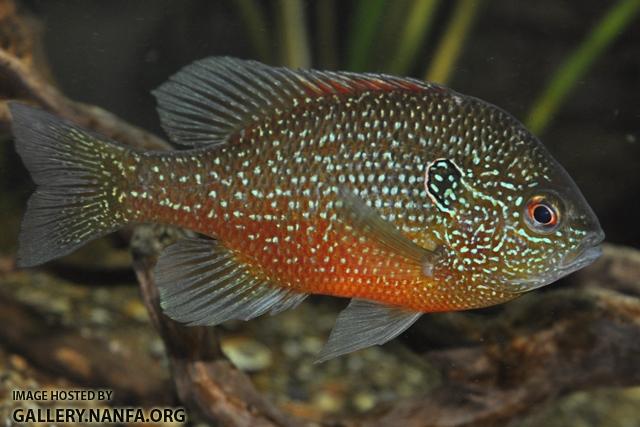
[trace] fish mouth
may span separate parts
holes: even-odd
[[[574,253],[565,257],[560,266],[560,271],[564,273],[559,277],[562,277],[578,270],[594,262],[602,253],[602,248],[601,244],[604,239],[604,233],[601,231],[592,234],[583,240],[580,245]]]
[[[567,275],[585,267],[593,262],[602,255],[602,246],[598,245],[587,248],[582,251],[569,262],[562,264],[558,271],[560,273],[556,279],[556,280]]]
[[[585,239],[580,245],[575,252],[566,256],[559,265],[553,271],[548,274],[532,278],[514,281],[510,284],[514,287],[510,290],[515,293],[522,293],[548,285],[568,275],[589,265],[602,255],[602,246],[601,244],[604,239],[604,234],[601,231]]]

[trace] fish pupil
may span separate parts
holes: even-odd
[[[548,206],[540,204],[534,208],[533,215],[536,222],[546,225],[552,222],[553,218],[553,214]]]

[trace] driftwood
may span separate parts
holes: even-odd
[[[411,336],[419,332],[427,343],[436,333],[433,321],[449,333],[434,346],[425,345],[416,349],[443,371],[442,386],[427,395],[376,410],[356,419],[326,420],[325,425],[362,426],[474,426],[503,424],[551,398],[596,386],[640,384],[637,362],[640,358],[640,257],[637,252],[608,247],[603,260],[577,277],[572,288],[536,292],[506,305],[501,313],[484,316],[469,314],[430,317],[414,327]],[[280,411],[256,391],[249,379],[223,356],[214,328],[186,328],[165,317],[161,312],[153,279],[153,267],[157,253],[177,235],[162,227],[138,228],[133,239],[134,266],[143,298],[154,325],[165,342],[177,394],[184,404],[207,419],[229,426],[293,426],[307,424]],[[0,294],[0,320],[11,328],[0,328],[0,341],[35,364],[51,369],[80,383],[120,389],[123,395],[144,400],[153,394],[147,388],[167,391],[155,374],[112,355],[107,357],[100,343],[82,339],[74,332],[49,323],[30,308]],[[12,34],[0,34],[0,124],[9,125],[10,120],[5,101],[15,99],[33,103],[85,127],[136,147],[162,149],[169,147],[163,140],[129,124],[102,109],[69,100],[35,70],[32,49],[35,45],[10,0],[0,0],[0,18],[22,29]],[[111,373],[121,369],[123,374],[116,381]],[[64,354],[57,359],[49,354]]]
[[[62,94],[39,70],[46,69],[38,49],[39,44],[34,29],[34,24],[16,13],[16,6],[12,0],[0,0],[0,77],[1,81],[0,88],[4,93],[0,93],[0,126],[7,128],[11,119],[6,101],[17,100],[34,104],[70,121],[126,144],[146,149],[167,149],[171,146],[159,137],[126,122],[109,112],[99,107],[81,103],[71,100]]]
[[[168,404],[173,401],[170,386],[163,378],[158,368],[141,363],[137,359],[123,360],[122,356],[109,350],[107,343],[100,339],[83,336],[79,331],[54,322],[35,309],[16,300],[5,293],[0,293],[0,324],[6,325],[0,329],[0,342],[2,346],[24,357],[37,367],[49,373],[61,376],[86,387],[103,388],[108,387],[114,391],[118,401],[123,403]]]

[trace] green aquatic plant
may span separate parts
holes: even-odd
[[[425,42],[434,15],[437,10],[438,0],[414,0],[408,12],[401,36],[396,49],[396,54],[391,57],[392,59],[387,69],[391,72],[397,74],[406,74],[410,66],[416,60],[419,49]]]
[[[640,9],[640,0],[619,0],[608,12],[592,29],[583,41],[572,54],[568,56],[555,73],[546,87],[534,103],[526,120],[527,126],[535,133],[540,133],[546,128],[564,100],[577,83],[585,74],[593,63],[632,20]]]
[[[369,55],[372,43],[384,12],[386,3],[385,0],[358,0],[351,24],[353,28],[349,35],[348,46],[348,69],[355,71],[362,71],[367,68]]]
[[[461,52],[466,39],[478,10],[480,0],[459,0],[449,22],[442,38],[441,39],[425,76],[425,80],[446,84],[449,79],[452,70]]]
[[[270,50],[271,36],[262,10],[256,2],[256,0],[236,0],[232,3],[236,6],[238,12],[246,26],[248,37],[259,59],[265,62],[270,62],[271,57]]]
[[[336,69],[338,62],[337,54],[336,31],[336,19],[335,4],[334,0],[325,0],[316,2],[317,42],[318,62],[322,68],[331,69]]]
[[[309,49],[308,32],[307,27],[305,10],[301,0],[278,0],[278,18],[280,33],[281,59],[283,63],[291,67],[308,68],[311,64],[311,55]]]
[[[313,62],[309,39],[310,33],[304,7],[315,4],[316,32],[313,37],[318,64],[325,68],[345,68],[352,71],[362,71],[380,69],[399,75],[409,74],[412,66],[416,64],[439,8],[440,0],[359,0],[348,4],[352,17],[347,28],[344,67],[340,67],[338,37],[337,6],[345,6],[332,0],[305,3],[301,0],[276,0],[276,12],[279,34],[280,62],[291,67],[310,67]],[[640,0],[619,0],[593,27],[579,46],[563,61],[534,102],[526,120],[528,127],[537,134],[544,131],[570,92],[609,45],[629,24],[640,9]],[[425,80],[446,84],[450,79],[481,7],[482,0],[458,0],[450,12],[424,76]],[[254,0],[236,0],[237,8],[248,29],[248,35],[259,59],[267,61],[273,56],[270,51],[271,36],[260,4]]]

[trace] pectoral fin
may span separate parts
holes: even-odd
[[[399,231],[397,227],[382,218],[375,209],[369,206],[360,198],[347,189],[341,189],[338,206],[343,221],[359,234],[375,241],[384,248],[402,256],[420,265],[423,271],[429,272],[438,256],[435,246],[431,248],[425,248],[415,243]]]
[[[396,337],[409,327],[420,317],[422,313],[384,305],[371,301],[356,299],[352,299],[349,305],[341,312],[331,333],[328,341],[316,359],[316,363],[320,363],[347,353],[375,345],[381,345]]]

